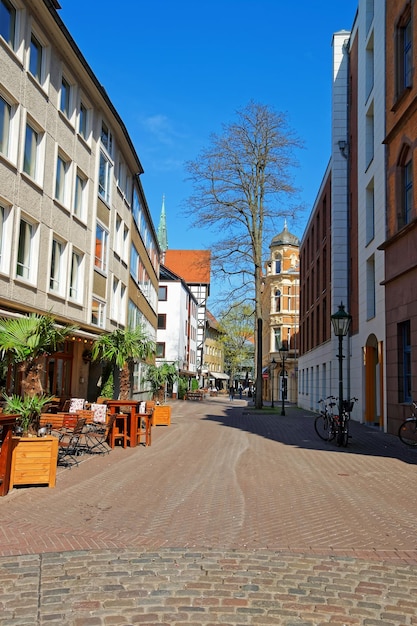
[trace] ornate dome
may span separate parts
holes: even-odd
[[[277,235],[272,239],[270,247],[274,247],[280,245],[291,245],[299,247],[299,238],[289,232],[286,221],[285,219],[284,227],[283,231]]]

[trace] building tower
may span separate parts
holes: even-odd
[[[299,239],[294,235],[290,233],[285,222],[283,231],[273,238],[270,245],[270,257],[266,264],[262,300],[263,322],[263,362],[264,382],[263,397],[272,400],[282,401],[282,392],[285,400],[296,402],[298,393],[297,382],[298,337],[299,333]]]
[[[160,248],[161,252],[161,262],[164,263],[165,259],[165,254],[168,248],[168,242],[166,221],[165,204],[165,197],[163,194],[162,201],[162,205],[160,218],[157,235]]]

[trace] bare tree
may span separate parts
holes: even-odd
[[[290,206],[290,199],[294,197],[296,190],[292,183],[292,170],[297,165],[293,150],[302,146],[301,142],[288,126],[286,116],[258,103],[251,102],[237,113],[237,120],[223,127],[223,135],[212,134],[210,145],[202,151],[195,161],[186,164],[194,188],[193,195],[189,198],[186,213],[192,220],[192,224],[219,233],[219,240],[211,246],[213,272],[223,277],[223,284],[228,284],[227,297],[228,301],[244,303],[253,302],[255,317],[256,357],[256,408],[262,408],[262,319],[261,302],[263,258],[267,236],[272,234],[275,220],[280,217],[294,216],[298,211]]]

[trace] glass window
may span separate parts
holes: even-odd
[[[166,314],[158,314],[157,328],[163,330],[161,329],[166,329]],[[186,335],[187,333],[187,321],[186,323]]]
[[[43,47],[32,32],[31,39],[30,47],[29,68],[30,72],[37,80],[40,84],[42,81],[42,67]]]
[[[403,211],[404,219],[404,224],[410,223],[413,205],[413,181],[412,162],[411,158],[404,166],[403,174],[403,178],[404,190],[403,189],[404,199]]]
[[[82,276],[81,272],[82,262],[82,254],[74,250],[73,251],[71,257],[70,279],[69,292],[69,297],[74,300],[80,302],[82,301]]]
[[[26,126],[23,168],[24,172],[30,176],[35,179],[37,172],[37,155],[39,140],[39,135],[29,123],[27,123]]]
[[[92,324],[101,328],[105,328],[105,303],[101,300],[93,296],[92,303],[92,307],[91,322]]]
[[[132,243],[131,247],[130,264],[130,273],[133,279],[137,282],[139,281],[139,254],[134,245]]]
[[[70,116],[70,93],[71,87],[67,80],[62,76],[61,88],[60,101],[60,109],[62,113],[64,113],[67,118],[71,117]]]
[[[408,320],[398,324],[398,378],[399,402],[412,402],[411,376],[411,344],[410,321]]]
[[[15,47],[16,16],[16,11],[13,5],[7,0],[0,0],[0,34],[9,45],[14,49]]]
[[[0,96],[0,151],[3,155],[8,156],[9,152],[10,125],[11,119],[11,105],[7,102]]]
[[[86,194],[87,182],[86,178],[78,170],[76,176],[75,182],[74,199],[74,215],[80,218],[84,218],[86,213],[85,208],[86,202],[85,198]]]
[[[157,342],[156,347],[156,358],[165,358],[165,342]]]
[[[33,255],[33,248],[34,226],[23,219],[20,222],[18,249],[16,272],[17,276],[29,280],[31,275],[31,262]]]
[[[64,159],[65,158],[58,154],[57,161],[56,179],[55,188],[55,197],[61,204],[65,205],[67,198],[67,186],[69,171],[69,162]]]
[[[85,141],[88,139],[89,131],[89,112],[87,107],[81,101],[80,105],[79,116],[79,123],[78,131]]]
[[[99,177],[99,194],[106,203],[110,203],[110,189],[111,173],[112,167],[110,162],[104,154],[103,152],[100,152]]]
[[[52,242],[51,267],[50,268],[50,290],[57,293],[61,293],[63,284],[63,257],[64,247],[63,243],[54,239]]]
[[[95,263],[95,267],[99,269],[104,272],[108,271],[107,270],[107,257],[108,235],[107,231],[99,224],[97,224],[96,229],[96,240]]]
[[[159,286],[158,291],[158,299],[161,301],[167,301],[167,286]]]
[[[102,144],[105,148],[110,156],[112,156],[113,148],[113,139],[112,134],[107,126],[104,122],[102,122],[101,141]]]

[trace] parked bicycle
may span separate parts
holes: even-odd
[[[331,441],[336,435],[336,425],[333,413],[333,407],[336,406],[336,398],[329,396],[327,398],[318,400],[320,407],[320,414],[315,418],[314,427],[316,432],[321,439],[325,441]]]
[[[337,405],[337,398],[330,396],[323,400],[318,401],[322,406],[320,414],[315,421],[315,429],[317,433],[323,440],[328,441],[335,439],[338,446],[346,447],[350,438],[349,431],[350,414],[353,409],[354,404],[358,398],[353,398],[343,401],[342,412],[342,416],[333,414],[333,407]]]
[[[417,407],[417,403],[412,400],[411,416],[404,421],[400,426],[398,431],[398,435],[400,439],[404,444],[412,447],[417,446],[417,417],[416,413]]]

